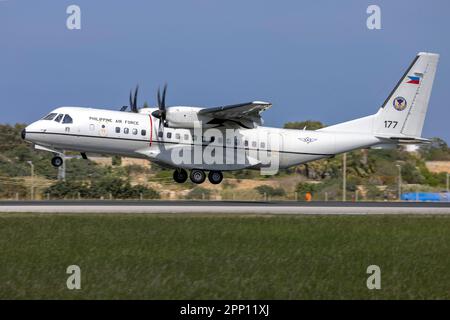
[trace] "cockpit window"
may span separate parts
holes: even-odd
[[[73,121],[71,117],[67,114],[66,114],[63,119],[62,123],[67,124],[73,123]]]
[[[60,122],[63,116],[63,114],[59,114],[54,120],[54,121],[59,122]]]
[[[53,120],[54,118],[57,114],[58,113],[51,113],[47,115],[42,119],[45,120]]]

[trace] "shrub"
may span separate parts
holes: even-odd
[[[296,191],[297,192],[301,194],[305,194],[308,192],[313,193],[317,191],[318,191],[318,187],[316,184],[300,182],[300,183],[297,184]]]
[[[56,198],[61,199],[66,197],[73,198],[78,197],[78,194],[85,197],[90,192],[87,186],[78,181],[69,180],[67,181],[58,181],[53,185],[47,188],[44,192],[44,194],[48,194],[51,198]]]
[[[201,187],[196,187],[193,189],[187,194],[186,198],[189,199],[210,199],[211,193],[212,192],[208,189]]]
[[[151,188],[141,185],[132,186],[129,182],[115,177],[104,177],[104,178],[96,180],[89,185],[78,181],[60,181],[46,189],[44,193],[49,195],[53,198],[63,198],[67,197],[71,198],[75,198],[79,195],[83,198],[93,198],[98,199],[102,197],[108,198],[110,195],[114,198],[123,199],[137,199],[141,196],[146,199],[159,199],[160,197],[159,193]]]
[[[276,188],[271,187],[273,186],[266,185],[262,185],[255,188],[255,189],[260,195],[265,196],[265,195],[268,196],[272,197],[277,196],[284,196],[286,193],[284,189],[280,187]]]

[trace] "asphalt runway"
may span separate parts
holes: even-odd
[[[267,202],[261,201],[257,202],[245,201],[162,201],[108,200],[57,200],[53,201],[0,201],[0,212],[5,213],[19,212],[24,213],[130,213],[192,213],[215,214],[260,214],[264,215],[277,214],[297,214],[346,215],[387,214],[450,214],[450,203],[400,202],[318,202],[273,201]]]

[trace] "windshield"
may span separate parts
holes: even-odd
[[[63,116],[63,114],[59,114],[55,119],[54,121],[59,122],[60,122]]]
[[[51,113],[47,115],[42,119],[45,120],[53,120],[54,118],[57,114],[58,113]]]

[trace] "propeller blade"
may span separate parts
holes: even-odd
[[[165,110],[165,101],[167,86],[167,82],[164,86],[163,90],[162,99],[162,109]]]
[[[132,97],[132,91],[130,90],[129,101],[129,105],[131,110],[133,104]]]
[[[157,95],[157,100],[158,110],[156,110],[152,112],[152,116],[153,116],[159,119],[159,131],[161,131],[166,124],[166,109],[165,100],[167,89],[167,84],[165,84],[163,89],[162,96],[160,88],[158,88]]]
[[[160,92],[160,88],[158,88],[157,95],[157,105],[160,110],[161,108],[161,99]]]
[[[137,97],[138,93],[139,85],[137,85],[134,93],[134,97],[133,104],[132,103],[131,108],[134,113],[138,113],[137,102]]]

